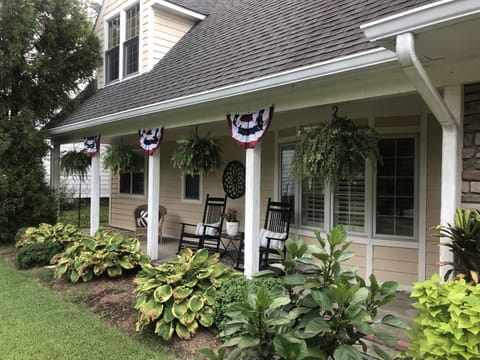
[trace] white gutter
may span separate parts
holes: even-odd
[[[371,41],[376,41],[391,38],[397,35],[409,32],[413,32],[417,33],[426,29],[430,30],[442,26],[447,23],[450,24],[460,21],[464,21],[469,18],[480,15],[480,0],[443,0],[423,6],[414,8],[410,10],[374,21],[364,24],[360,27]]]
[[[60,135],[64,133],[81,130],[88,127],[99,126],[136,117],[143,116],[208,102],[242,95],[295,83],[333,75],[383,64],[396,62],[396,55],[389,50],[378,48],[375,49],[306,66],[258,78],[210,90],[169,100],[143,106],[107,115],[53,128],[48,131],[50,135]]]
[[[440,218],[441,224],[453,223],[452,222],[456,208],[460,206],[460,182],[459,178],[460,170],[460,153],[462,141],[460,137],[460,120],[455,117],[431,81],[429,77],[416,55],[415,49],[414,36],[410,33],[396,35],[396,50],[400,64],[413,85],[437,119],[442,127],[442,160],[441,183],[441,211]],[[440,263],[449,262],[453,261],[453,254],[444,246],[440,246]],[[449,268],[446,266],[440,266],[440,272],[443,276]]]
[[[197,12],[193,11],[181,6],[172,3],[168,1],[162,0],[158,0],[153,2],[152,6],[155,7],[168,11],[169,11],[175,14],[186,18],[189,19],[197,21],[199,20],[203,20],[207,17],[206,16]]]

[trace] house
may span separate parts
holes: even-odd
[[[57,144],[78,140],[88,135],[101,134],[103,143],[136,142],[138,129],[165,127],[163,141],[155,154],[145,157],[145,171],[112,177],[110,225],[133,229],[132,209],[145,201],[153,209],[160,203],[168,209],[163,235],[179,237],[179,222],[199,222],[205,194],[223,195],[222,172],[188,178],[170,164],[177,139],[196,129],[201,134],[209,133],[223,143],[225,165],[236,159],[246,165],[246,196],[228,202],[228,206],[238,209],[246,243],[246,273],[251,276],[256,271],[258,233],[268,197],[276,199],[287,196],[295,203],[295,218],[290,237],[311,239],[314,229],[329,230],[338,222],[347,228],[357,256],[350,261],[364,277],[373,272],[380,281],[396,280],[405,288],[439,270],[439,261],[450,260],[450,252],[435,245],[439,239],[432,237],[432,226],[452,222],[454,210],[460,205],[475,206],[480,202],[480,173],[478,162],[480,139],[480,4],[477,0],[414,0],[392,1],[370,0],[138,0],[105,0],[95,28],[100,38],[104,61],[99,70],[98,91],[62,122],[49,128],[50,138]],[[385,165],[380,172],[374,164],[366,163],[364,178],[353,186],[339,184],[335,187],[308,187],[287,171],[300,130],[331,119],[333,104],[359,124],[369,125],[377,131]],[[227,113],[255,111],[271,104],[275,106],[273,119],[267,133],[256,147],[244,150],[232,140],[225,119]],[[155,258],[158,251],[154,225],[148,235],[148,253]],[[92,232],[96,226],[96,202],[92,201]],[[93,169],[98,166],[94,156]]]

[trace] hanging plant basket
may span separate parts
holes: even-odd
[[[341,179],[352,183],[365,172],[365,160],[369,159],[375,162],[380,159],[376,132],[368,126],[358,126],[351,120],[346,117],[337,116],[338,109],[335,105],[332,120],[315,128],[305,131],[296,145],[294,157],[292,163],[291,170],[306,179],[311,180],[315,178],[324,183],[337,184]]]
[[[139,157],[138,153],[135,152],[133,145],[121,143],[119,144],[113,144],[108,147],[105,154],[104,159],[104,168],[111,170],[114,175],[120,174],[121,172],[134,171],[138,167]]]
[[[200,172],[209,173],[213,173],[223,165],[222,154],[222,149],[219,141],[208,136],[204,137],[199,137],[197,130],[185,138],[177,140],[178,147],[174,152],[172,156],[172,163],[174,167],[183,171],[184,173],[192,175]]]
[[[86,155],[85,151],[78,151],[72,150],[67,152],[61,157],[60,166],[63,173],[67,176],[77,176],[81,180],[85,179],[90,165],[90,158]]]

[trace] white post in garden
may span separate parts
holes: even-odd
[[[100,158],[101,160],[100,148],[98,148],[97,153],[91,157],[91,184],[90,207],[90,235],[94,235],[98,229],[100,222]]]
[[[58,143],[54,143],[50,153],[50,187],[56,191],[58,191],[60,187],[60,157],[61,159],[60,150],[60,144]]]
[[[158,149],[148,156],[149,160],[148,189],[148,213],[147,244],[147,253],[153,261],[154,260],[158,259],[158,230],[159,202],[160,180],[160,149]]]
[[[254,148],[250,148],[246,150],[246,171],[245,194],[245,223],[244,228],[245,232],[244,251],[244,273],[250,279],[259,269],[259,246],[260,218],[260,206],[261,162],[261,144],[259,141]]]

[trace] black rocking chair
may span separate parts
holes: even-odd
[[[218,252],[221,241],[221,237],[223,225],[223,215],[225,212],[227,197],[211,197],[207,194],[202,222],[196,225],[186,223],[182,223],[178,252],[180,252],[182,248],[187,247],[194,249],[199,249],[204,248]]]
[[[272,201],[270,197],[268,201],[264,225],[260,232],[260,240],[259,255],[260,269],[266,268],[272,263],[280,261],[280,257],[276,249],[278,247],[284,251],[285,251],[285,242],[289,235],[290,226],[293,213],[293,208],[289,203]],[[236,264],[238,269],[243,258],[244,240],[242,240],[240,244]]]

